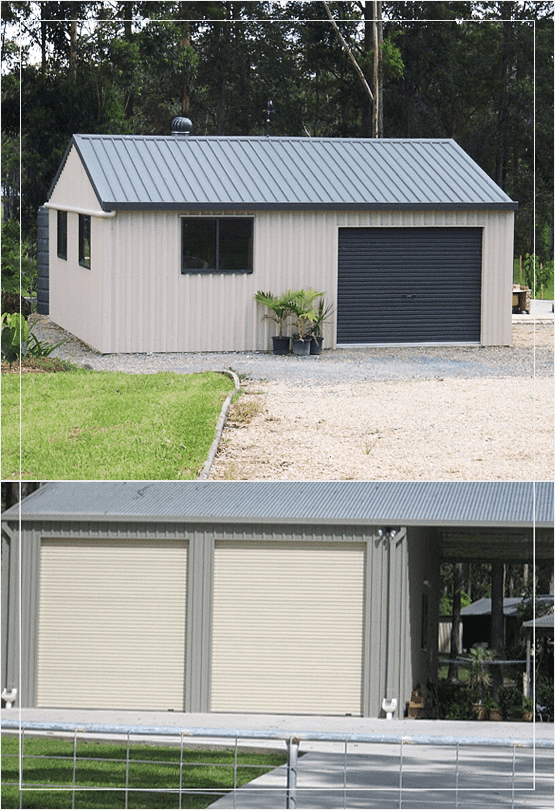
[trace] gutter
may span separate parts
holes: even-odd
[[[47,202],[43,204],[44,208],[69,212],[95,217],[106,218],[111,218],[115,217],[117,212],[115,210],[107,211],[101,211],[66,205],[50,203]]]

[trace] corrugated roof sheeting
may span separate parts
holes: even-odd
[[[483,616],[491,614],[492,606],[492,602],[491,598],[482,598],[460,610],[463,618]],[[523,597],[505,597],[503,600],[503,612],[505,616],[516,616],[518,613],[518,609],[523,601]],[[553,604],[554,599],[553,595],[540,595],[535,598],[539,601]]]
[[[99,135],[75,135],[70,143],[77,148],[103,208],[174,207],[291,207],[463,207],[515,208],[515,204],[452,139],[358,139],[191,136],[184,137]]]
[[[51,482],[21,502],[22,519],[46,518],[67,519],[81,517],[89,519],[161,519],[166,520],[262,522],[360,523],[443,526],[496,526],[531,527],[533,523],[533,505],[535,499],[537,526],[550,528],[553,524],[553,484],[547,482],[352,482]],[[15,506],[5,513],[5,517],[17,517],[19,507]]]

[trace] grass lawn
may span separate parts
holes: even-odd
[[[77,370],[60,373],[2,374],[2,464],[4,480],[122,479],[195,479],[202,468],[215,435],[215,429],[223,402],[233,387],[233,381],[226,375],[209,372],[191,375],[180,375],[168,372],[146,375]],[[21,388],[21,436],[20,431],[20,384]]]
[[[19,738],[10,736],[2,738],[2,808],[95,808],[99,810],[125,807],[126,767],[127,745],[77,741],[76,785],[95,787],[103,790],[76,790],[72,806],[73,756],[73,741],[25,738],[23,772],[24,790],[20,793],[17,786],[8,786],[7,782],[19,782]],[[180,765],[180,748],[131,744],[130,749],[128,808],[206,808],[234,784],[234,750],[217,750],[184,749],[182,769]],[[236,780],[237,787],[284,763],[287,756],[274,752],[243,752],[239,750]],[[179,804],[179,795],[163,791],[180,788],[180,774],[184,787],[215,792],[183,795]],[[27,755],[52,757],[52,759],[27,759]],[[35,782],[41,789],[28,789]]]

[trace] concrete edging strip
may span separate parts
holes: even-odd
[[[205,480],[208,476],[213,462],[218,449],[229,408],[233,396],[241,391],[239,378],[237,374],[230,370],[216,370],[217,373],[225,374],[231,377],[234,383],[234,389],[227,397],[222,407],[216,429],[216,434],[209,451],[206,461],[202,470],[197,479],[198,480]]]

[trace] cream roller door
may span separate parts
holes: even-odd
[[[361,715],[361,689],[365,545],[352,543],[297,542],[223,542],[216,543],[215,558],[211,687],[211,711],[347,714]]]
[[[37,707],[126,708],[183,710],[187,549],[185,541],[105,540],[46,540],[42,542],[37,669]]]

